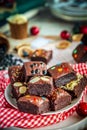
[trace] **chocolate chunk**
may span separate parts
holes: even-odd
[[[36,68],[35,73],[38,74],[39,72],[38,68],[37,70]]]
[[[43,75],[46,75],[47,73],[47,71],[45,70],[43,70]]]
[[[31,70],[31,74],[35,74],[35,70]]]

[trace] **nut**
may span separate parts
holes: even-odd
[[[25,87],[27,86],[23,86],[19,88],[19,93],[22,94],[26,93],[27,88]]]
[[[49,77],[48,76],[44,76],[40,78],[44,81],[49,81]]]
[[[12,85],[15,87],[19,87],[23,85],[21,82],[16,82]]]
[[[40,80],[40,77],[35,77],[29,81],[31,82],[29,83],[34,83]]]

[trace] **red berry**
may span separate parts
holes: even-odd
[[[63,39],[69,39],[71,35],[70,34],[68,31],[65,30],[60,33],[60,37]]]
[[[83,117],[87,116],[87,103],[86,102],[83,102],[79,103],[76,109],[77,114],[81,116],[85,116]]]
[[[82,32],[80,33],[87,34],[87,26],[85,25],[86,26],[81,26],[80,31]]]
[[[37,35],[39,32],[39,28],[37,26],[33,26],[32,28],[31,26],[30,33],[33,35]]]

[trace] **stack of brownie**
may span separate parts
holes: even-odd
[[[55,65],[48,69],[45,63],[41,61],[29,61],[31,62],[26,62],[22,65],[24,66],[16,66],[10,67],[8,71],[11,83],[12,89],[12,93],[14,97],[15,97],[17,101],[17,105],[20,111],[27,112],[33,114],[41,114],[50,111],[54,111],[59,110],[65,107],[70,104],[73,99],[79,97],[82,92],[84,89],[87,83],[87,79],[86,77],[76,73],[68,63],[63,63]]]
[[[87,80],[86,76],[80,74],[75,72],[72,68],[68,63],[63,63],[53,66],[52,67],[48,69],[48,74],[53,77],[53,81],[56,88],[61,88],[66,91],[71,95],[72,99],[75,98],[79,97],[83,90],[87,84]]]

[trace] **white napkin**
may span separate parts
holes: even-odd
[[[42,48],[42,47],[47,45],[52,42],[52,40],[41,37],[38,37],[31,42],[31,48],[35,49]]]

